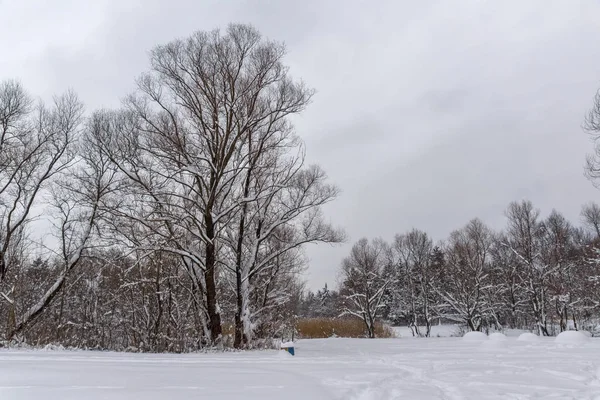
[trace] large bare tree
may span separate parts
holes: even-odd
[[[132,207],[119,210],[120,215],[133,222],[129,238],[148,250],[168,251],[181,257],[203,300],[207,337],[214,344],[221,338],[222,319],[218,302],[218,279],[228,269],[235,273],[238,308],[236,319],[237,343],[241,341],[243,314],[248,314],[247,298],[253,274],[271,266],[273,258],[306,243],[337,241],[340,235],[322,221],[319,207],[336,197],[337,189],[325,183],[325,174],[317,167],[304,167],[302,147],[293,132],[289,117],[302,111],[310,101],[313,91],[300,82],[293,82],[282,62],[285,52],[284,45],[264,39],[255,28],[245,25],[230,25],[226,31],[199,32],[187,38],[156,47],[151,53],[151,71],[138,79],[138,90],[128,98],[123,111],[112,113],[111,122],[100,136],[106,153],[132,183],[129,191]],[[291,241],[273,253],[264,254],[264,245],[284,229],[294,233]],[[246,337],[250,334],[248,321],[245,325]]]

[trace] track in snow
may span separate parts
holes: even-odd
[[[456,338],[433,338],[429,339],[389,339],[383,340],[347,339],[306,340],[298,343],[295,357],[284,357],[282,352],[259,352],[183,355],[145,355],[76,351],[0,351],[0,400],[138,399],[149,400],[166,399],[312,399],[384,400],[391,399],[441,399],[450,400],[473,399],[555,399],[600,400],[600,339],[591,339],[587,343],[566,345],[557,344],[551,339],[544,339],[536,343],[519,342],[513,337],[500,344],[469,342]]]

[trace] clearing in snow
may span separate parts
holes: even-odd
[[[8,350],[0,351],[0,399],[5,400],[87,400],[238,399],[251,400],[300,399],[304,400],[335,399],[385,400],[390,399],[478,399],[555,399],[600,400],[600,338],[558,344],[554,338],[540,338],[534,342],[520,341],[513,337],[500,341],[479,336],[478,340],[470,341],[457,338],[403,339],[339,339],[303,340],[295,343],[296,357],[280,351],[260,351],[214,354],[162,355],[74,351],[38,351]]]

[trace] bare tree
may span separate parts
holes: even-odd
[[[488,293],[493,287],[489,269],[491,247],[493,242],[492,231],[479,220],[475,219],[470,222],[462,229],[451,233],[446,250],[446,274],[449,284],[446,290],[438,290],[445,302],[448,310],[443,316],[465,323],[471,331],[480,331],[491,310]]]
[[[70,273],[78,266],[88,250],[96,245],[92,238],[99,230],[99,221],[113,208],[114,194],[118,189],[116,182],[116,171],[107,157],[104,156],[90,131],[98,129],[98,120],[93,118],[87,126],[88,133],[82,138],[74,138],[73,142],[76,146],[76,155],[72,168],[62,171],[52,190],[53,206],[57,213],[55,218],[59,250],[54,262],[59,271],[53,282],[43,293],[38,300],[19,316],[14,327],[9,327],[6,339],[11,339],[29,327],[50,304],[64,286]]]
[[[548,302],[548,285],[550,277],[556,270],[543,258],[545,227],[539,220],[539,210],[535,209],[530,201],[512,202],[506,212],[508,220],[508,241],[507,245],[517,257],[519,265],[519,275],[528,296],[531,309],[539,335],[548,335],[548,314],[547,310]]]
[[[204,257],[202,267],[204,274],[208,315],[210,320],[211,340],[215,340],[221,335],[221,319],[217,303],[216,282],[217,254],[219,230],[239,205],[227,202],[235,183],[249,164],[253,154],[245,151],[243,145],[254,132],[269,134],[269,130],[279,130],[288,115],[303,110],[313,91],[291,81],[281,60],[285,52],[282,45],[264,40],[254,28],[244,25],[230,25],[224,36],[217,30],[210,32],[200,32],[187,39],[154,48],[151,58],[153,73],[140,79],[141,98],[132,98],[130,105],[143,122],[143,131],[154,137],[163,148],[153,154],[174,168],[185,171],[190,178],[184,181],[191,195],[186,202],[186,208],[194,211],[192,217],[200,226],[199,239],[203,246]],[[148,101],[152,102],[158,112],[150,113]]]
[[[296,250],[309,243],[337,243],[344,240],[344,234],[323,221],[320,207],[334,199],[338,192],[337,188],[326,183],[326,176],[320,168],[314,166],[302,169],[294,163],[286,166],[283,170],[278,168],[270,171],[264,171],[252,193],[252,198],[257,199],[241,209],[239,230],[233,233],[236,257],[235,268],[237,300],[238,310],[236,314],[236,345],[247,343],[252,337],[252,313],[249,307],[249,299],[254,288],[254,277],[282,265],[273,262],[288,253],[294,254]],[[241,227],[253,228],[245,231]],[[272,176],[266,177],[267,172]]]
[[[390,249],[391,263],[395,268],[397,279],[398,289],[394,307],[407,318],[414,335],[429,337],[431,332],[431,324],[435,314],[434,310],[436,293],[432,288],[437,274],[433,260],[433,243],[426,233],[418,230],[413,230],[405,235],[396,235],[393,244]],[[425,332],[421,332],[420,327],[422,323],[425,327]]]
[[[594,153],[589,155],[588,156],[585,171],[588,178],[597,186],[600,175],[600,89],[594,97],[592,107],[588,112],[583,125],[584,130],[591,136],[594,142]]]
[[[491,250],[493,274],[495,282],[497,298],[494,300],[498,302],[494,308],[496,315],[503,315],[503,324],[511,328],[518,328],[526,325],[526,320],[528,315],[527,308],[529,302],[529,298],[521,278],[521,271],[519,258],[507,244],[509,240],[504,231],[494,236],[494,244]]]
[[[0,82],[0,282],[4,279],[11,266],[11,251],[23,237],[25,228],[38,199],[49,181],[58,173],[65,169],[72,162],[71,146],[82,116],[82,106],[74,93],[70,92],[54,98],[53,107],[47,107],[42,103],[35,105],[20,84],[14,81]]]
[[[587,228],[591,230],[595,233],[597,238],[600,238],[600,206],[596,203],[592,202],[583,206],[581,211],[581,215],[583,222]]]
[[[133,223],[128,239],[149,250],[168,251],[181,257],[203,301],[206,318],[206,335],[213,344],[220,339],[222,327],[218,301],[218,279],[227,269],[235,273],[238,308],[236,319],[236,344],[246,341],[241,333],[243,323],[248,337],[250,322],[242,322],[249,314],[247,300],[251,285],[252,275],[267,267],[274,258],[305,243],[332,242],[336,232],[322,221],[319,207],[337,197],[337,189],[325,183],[325,174],[317,167],[304,168],[302,148],[287,117],[302,111],[310,101],[313,91],[291,80],[282,61],[285,51],[283,45],[266,40],[252,26],[231,24],[226,31],[199,32],[186,39],[156,47],[151,54],[152,71],[138,80],[139,90],[126,101],[126,110],[115,114],[109,128],[102,135],[105,151],[133,184],[128,193],[137,206],[118,211]],[[295,238],[273,254],[262,255],[262,246],[285,227]]]
[[[346,302],[343,314],[347,314],[360,318],[364,323],[369,338],[375,338],[375,324],[384,306],[383,300],[385,291],[393,282],[394,278],[384,274],[387,246],[381,239],[370,242],[366,239],[361,239],[352,247],[350,256],[343,260],[341,272],[341,286],[340,293],[344,298]]]

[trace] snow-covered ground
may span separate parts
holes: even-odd
[[[459,325],[453,325],[449,324],[439,325],[436,324],[431,326],[431,337],[446,337],[461,336],[461,330]],[[400,326],[394,327],[392,329],[397,337],[402,338],[409,338],[414,337],[413,332],[409,327],[405,326]],[[420,327],[421,333],[424,334],[427,328],[424,327]]]
[[[559,344],[552,338],[521,342],[514,337],[489,339],[472,337],[469,341],[462,338],[400,339],[373,340],[361,339],[338,339],[306,340],[296,343],[296,357],[275,351],[213,354],[173,355],[153,355],[58,351],[0,351],[0,400],[137,399],[150,400],[167,399],[259,399],[263,400],[284,399],[357,399],[366,400],[415,399],[555,399],[600,400],[600,338],[566,338]]]

